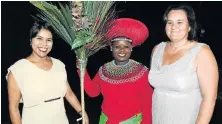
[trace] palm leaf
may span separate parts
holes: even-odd
[[[53,28],[59,36],[63,39],[70,45],[72,45],[72,43],[75,38],[74,32],[71,28],[70,25],[72,25],[72,22],[69,20],[72,20],[70,16],[69,16],[71,13],[67,7],[65,8],[61,8],[61,11],[55,6],[44,1],[38,2],[31,1],[30,3],[31,3],[39,9],[40,14],[37,14],[37,16],[43,20],[48,22]]]
[[[87,58],[106,46],[109,39],[106,38],[106,34],[112,25],[115,18],[115,11],[111,8],[114,2],[110,1],[85,1],[81,2],[83,6],[83,11],[80,11],[79,18],[73,18],[73,9],[76,10],[75,6],[75,2],[70,2],[69,6],[67,5],[63,5],[59,3],[59,9],[55,5],[42,1],[35,2],[31,1],[30,3],[37,7],[39,10],[39,14],[36,16],[49,23],[60,37],[69,44],[76,54],[78,60],[80,60],[84,63],[80,63],[80,71],[81,93],[81,98],[82,110],[85,111],[84,104],[84,85],[83,85],[86,66],[87,62]],[[84,119],[85,121],[84,111],[82,115],[84,123]]]
[[[93,20],[94,24],[93,26],[87,28],[87,30],[84,29],[79,31],[76,31],[76,26],[72,19],[72,5],[71,7],[72,2],[70,2],[70,6],[66,5],[65,6],[60,3],[58,4],[60,8],[59,9],[54,5],[50,3],[43,1],[35,2],[31,1],[30,3],[37,7],[39,10],[40,14],[37,14],[37,17],[41,18],[41,19],[46,21],[50,24],[51,24],[53,28],[59,36],[67,42],[71,47],[71,48],[75,50],[76,54],[80,54],[78,53],[82,51],[81,50],[77,50],[81,47],[85,47],[85,51],[87,56],[88,57],[96,52],[100,49],[107,45],[107,40],[105,37],[107,30],[110,26],[106,25],[114,19],[114,15],[113,11],[110,11],[112,6],[114,2],[110,1],[83,1],[83,15],[87,17],[89,20]]]

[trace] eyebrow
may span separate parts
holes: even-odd
[[[175,20],[178,21],[186,21],[183,19],[178,19],[180,20]],[[166,20],[169,21],[174,21],[172,20]]]
[[[43,38],[43,37],[39,35],[35,36],[38,37]],[[51,38],[46,38],[51,40],[53,39]]]

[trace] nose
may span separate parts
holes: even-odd
[[[126,48],[121,48],[120,51],[124,51],[125,49]]]
[[[176,24],[172,24],[171,29],[176,29],[177,27],[177,25]]]
[[[43,40],[42,44],[43,46],[47,46],[47,40]]]

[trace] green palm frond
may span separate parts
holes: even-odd
[[[77,21],[73,19],[73,10],[75,6],[75,5],[80,4],[74,1],[70,2],[69,1],[69,5],[64,5],[58,2],[59,8],[57,6],[47,2],[43,1],[33,2],[35,1],[30,1],[31,5],[32,4],[39,9],[39,14],[37,14],[37,17],[49,23],[60,37],[68,43],[75,52],[77,55],[77,57],[82,54],[81,52],[85,51],[86,57],[88,57],[92,55],[102,48],[104,48],[108,43],[108,41],[105,36],[106,36],[107,31],[111,25],[112,20],[115,18],[115,14],[114,9],[110,9],[114,3],[113,1],[77,1],[82,3],[82,9],[81,14],[83,15],[80,15]]]
[[[61,11],[54,5],[48,3],[44,1],[40,1],[36,2],[34,1],[30,1],[30,3],[31,3],[39,9],[40,14],[37,14],[38,17],[47,22],[51,25],[58,35],[63,39],[70,45],[72,45],[72,43],[75,38],[74,31],[71,29],[73,24],[72,21],[72,16],[69,15],[72,15],[69,7],[68,6],[64,7],[62,6],[64,5],[59,4],[61,8]]]
[[[76,32],[76,38],[73,43],[72,45],[72,49],[77,48],[81,46],[82,46],[82,42],[83,40],[85,44],[86,43],[92,42],[95,35],[93,34],[92,33],[92,32],[86,29],[81,30],[80,32]]]

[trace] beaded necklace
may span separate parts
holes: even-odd
[[[133,82],[140,78],[142,75],[143,77],[144,72],[147,71],[147,68],[144,66],[142,64],[130,59],[128,63],[124,65],[115,65],[114,60],[103,65],[99,70],[100,75],[101,79],[110,83],[118,84],[126,82]]]

